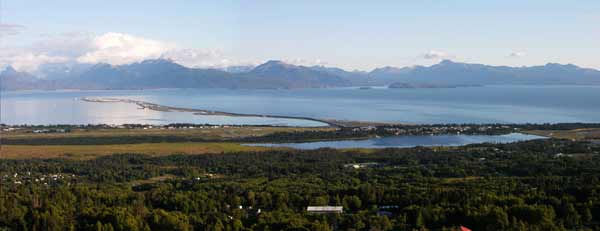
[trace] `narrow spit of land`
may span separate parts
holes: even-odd
[[[330,120],[307,117],[295,116],[270,115],[264,114],[253,114],[237,113],[218,111],[199,109],[176,107],[161,105],[143,101],[129,99],[109,98],[97,98],[85,97],[80,100],[88,102],[109,103],[113,103],[118,102],[135,104],[143,109],[148,109],[157,111],[170,112],[188,112],[192,113],[196,115],[216,115],[220,116],[243,117],[259,117],[268,118],[291,119],[303,120],[312,121],[323,123],[329,126],[334,127],[346,127],[345,122],[334,120]]]

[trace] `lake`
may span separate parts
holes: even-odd
[[[406,148],[420,146],[459,146],[471,144],[486,143],[508,143],[538,139],[543,139],[546,137],[516,133],[502,135],[437,135],[431,136],[427,135],[409,136],[397,136],[378,138],[374,138],[362,140],[347,140],[327,141],[292,143],[264,143],[242,144],[246,146],[273,147],[288,147],[298,149],[306,149],[331,148],[341,149],[348,148]]]
[[[169,106],[213,110],[240,113],[263,114],[369,121],[415,123],[513,123],[600,122],[600,86],[485,86],[477,87],[424,89],[398,89],[376,88],[371,89],[345,88],[273,90],[206,89],[111,90],[99,91],[15,91],[1,92],[1,122],[7,124],[116,124],[129,123],[152,124],[185,123],[234,124],[260,124],[302,126],[321,126],[325,124],[313,121],[251,117],[204,116],[187,113],[154,111],[147,109],[139,109],[135,104],[119,103],[103,103],[85,102],[77,99],[85,97],[107,97],[139,100]]]

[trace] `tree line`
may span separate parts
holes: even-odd
[[[454,230],[461,225],[477,230],[600,230],[600,148],[590,143],[548,139],[508,144],[482,144],[448,148],[381,149],[367,152],[327,149],[305,151],[295,150],[281,150],[227,154],[179,155],[156,157],[134,154],[113,155],[91,160],[48,159],[44,160],[0,160],[0,230],[367,230]],[[343,214],[308,214],[305,207],[320,205],[343,206]],[[361,163],[378,163],[357,168],[352,165]]]

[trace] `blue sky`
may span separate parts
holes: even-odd
[[[368,70],[382,66],[430,65],[442,59],[497,65],[540,65],[549,62],[568,63],[600,69],[600,0],[564,1],[518,1],[514,0],[496,1],[307,1],[76,1],[60,1],[2,0],[2,48],[5,54],[0,54],[0,64],[21,66],[25,69],[33,69],[40,63],[72,60],[90,62],[106,62],[120,64],[157,56],[173,58],[189,66],[220,66],[259,63],[273,58],[303,65],[322,64],[350,69]],[[130,42],[117,43],[114,48],[108,46],[124,39]]]

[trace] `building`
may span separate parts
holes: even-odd
[[[383,166],[379,163],[373,162],[370,162],[366,163],[361,163],[345,164],[344,167],[349,168],[359,169],[362,168],[376,167],[380,167]]]
[[[306,211],[309,213],[319,214],[338,213],[342,213],[343,211],[343,207],[341,206],[308,206]]]

